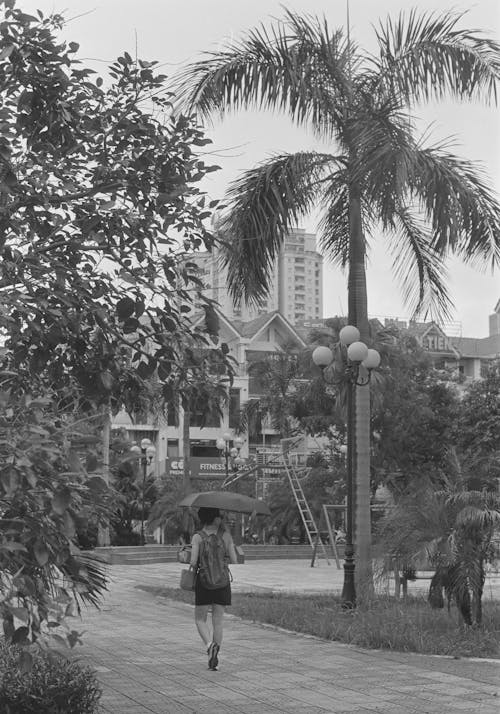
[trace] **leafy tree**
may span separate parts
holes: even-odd
[[[41,376],[47,384],[56,384],[59,390],[79,386],[91,405],[133,406],[147,379],[157,372],[166,398],[170,398],[185,334],[206,344],[205,328],[192,328],[187,315],[201,287],[190,262],[181,261],[182,252],[211,247],[213,240],[204,225],[216,202],[209,205],[197,184],[215,166],[207,166],[195,151],[208,142],[190,118],[169,116],[171,95],[164,89],[165,77],[157,72],[154,62],[135,61],[126,53],[109,67],[109,85],[76,60],[77,43],[59,43],[55,34],[63,20],[58,15],[47,18],[30,16],[4,2],[0,41],[0,91],[4,165],[8,166],[9,182],[3,183],[0,216],[0,289],[1,303],[0,328],[5,335],[5,364],[17,373],[12,385],[19,389]]]
[[[0,611],[7,639],[17,642],[40,641],[64,628],[64,617],[72,611],[71,592],[95,604],[106,583],[102,569],[75,549],[77,533],[96,504],[99,521],[105,524],[104,509],[110,511],[109,493],[102,478],[90,477],[70,446],[82,420],[126,406],[129,411],[149,400],[149,383],[154,374],[161,388],[161,399],[167,402],[186,387],[179,378],[186,334],[202,347],[215,347],[208,325],[193,327],[188,317],[197,298],[210,314],[210,303],[199,294],[201,285],[185,254],[214,244],[205,224],[215,206],[199,189],[199,181],[216,167],[207,165],[197,153],[208,141],[192,118],[171,116],[171,96],[155,63],[133,59],[126,53],[110,66],[106,81],[77,60],[78,44],[59,41],[62,16],[32,16],[17,8],[15,0],[0,2],[0,378],[0,572]],[[69,632],[67,639],[73,645],[79,633]]]
[[[120,430],[113,438],[110,447],[111,457],[110,462],[110,477],[114,498],[113,510],[110,522],[112,531],[111,540],[112,545],[137,545],[141,543],[142,529],[140,534],[133,528],[138,522],[145,523],[158,494],[158,490],[155,477],[148,472],[144,478],[143,466],[140,462],[140,455],[131,450],[133,443],[128,439],[127,435]]]
[[[412,110],[419,102],[450,97],[465,100],[495,100],[499,74],[499,47],[493,40],[458,26],[462,15],[454,13],[401,15],[376,29],[379,54],[367,56],[342,30],[331,30],[326,21],[286,11],[284,20],[268,31],[261,26],[188,67],[179,78],[188,106],[206,118],[225,115],[227,111],[254,106],[286,112],[297,125],[309,127],[320,138],[335,145],[335,151],[275,155],[241,176],[230,189],[230,213],[225,223],[231,246],[226,258],[232,295],[237,300],[258,301],[267,291],[277,254],[286,234],[318,201],[324,209],[321,225],[321,244],[332,261],[348,269],[348,322],[359,327],[363,341],[369,341],[365,266],[368,241],[382,232],[393,257],[396,276],[401,280],[404,297],[416,313],[431,306],[446,315],[449,303],[443,276],[443,261],[451,252],[470,262],[498,262],[500,251],[500,208],[481,172],[471,163],[450,153],[449,142],[431,145],[418,136]],[[366,579],[370,569],[369,454],[369,389],[356,388],[356,511],[355,522],[358,575]]]
[[[374,441],[372,462],[374,486],[383,483],[389,486],[395,495],[405,492],[411,483],[414,489],[419,480],[430,478],[437,487],[449,468],[449,453],[455,444],[456,425],[460,408],[458,392],[449,373],[434,368],[430,357],[420,346],[414,337],[406,332],[393,329],[393,341],[378,344],[384,356],[375,390],[372,428],[378,437]]]
[[[485,488],[496,490],[500,476],[500,448],[498,436],[500,432],[500,361],[496,360],[489,367],[483,379],[475,381],[468,386],[461,402],[456,434],[457,445],[460,451],[464,466],[464,470],[468,473],[470,487],[478,489]]]
[[[102,565],[80,552],[75,543],[77,529],[90,510],[103,523],[110,505],[109,495],[102,479],[84,471],[71,449],[71,437],[78,432],[76,425],[57,416],[50,400],[25,396],[21,399],[5,391],[0,391],[0,616],[7,641],[23,645],[36,642],[44,645],[65,642],[72,646],[79,640],[79,633],[66,624],[66,617],[77,612],[80,601],[96,605],[106,586],[106,578]]]

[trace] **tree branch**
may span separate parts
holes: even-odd
[[[33,195],[28,198],[15,202],[5,208],[3,212],[11,214],[15,212],[20,208],[36,205],[42,205],[48,203],[52,205],[57,205],[62,203],[69,202],[83,198],[89,197],[98,193],[105,193],[123,187],[123,184],[119,182],[108,184],[101,184],[93,187],[86,190],[70,194],[66,194],[54,196],[38,195]]]

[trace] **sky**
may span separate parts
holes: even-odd
[[[95,0],[17,0],[17,5],[26,11],[62,12],[68,21],[64,31],[65,37],[80,43],[79,58],[99,69],[105,77],[107,65],[124,51],[145,60],[158,60],[165,74],[172,76],[187,62],[198,59],[203,52],[221,49],[225,40],[240,37],[243,32],[263,22],[268,27],[273,18],[283,17],[283,6],[302,13],[325,16],[332,27],[346,26],[347,0],[294,0],[285,3],[274,0]],[[274,153],[323,148],[306,130],[293,126],[287,117],[259,112],[237,113],[209,128],[207,132],[214,142],[209,148],[211,158],[222,170],[214,173],[204,187],[212,198],[221,198],[229,184],[238,174]],[[432,123],[432,137],[437,140],[453,136],[454,152],[480,163],[493,189],[500,195],[500,110],[494,106],[456,104],[449,102],[418,108],[414,113],[422,120],[422,127]],[[471,337],[485,337],[488,333],[488,317],[500,297],[500,273],[469,268],[453,258],[448,261],[448,289],[454,304],[452,324],[447,326],[449,333]],[[369,312],[371,316],[408,318],[408,310],[403,304],[398,286],[391,276],[391,262],[383,250],[383,241],[376,239],[371,250],[367,271]],[[375,28],[379,21],[413,7],[407,0],[349,0],[350,35],[364,50],[375,51]],[[421,0],[414,5],[423,11],[468,11],[460,26],[484,31],[500,43],[500,0],[483,0],[471,1]],[[347,307],[347,277],[324,261],[324,316],[346,313]],[[310,215],[301,226],[314,233],[315,217]]]

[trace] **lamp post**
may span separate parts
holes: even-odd
[[[245,459],[240,456],[240,452],[244,442],[240,437],[233,437],[229,432],[225,432],[221,437],[216,440],[216,445],[224,458],[225,462],[225,478],[222,487],[228,485],[230,473],[230,464],[232,474],[236,474],[240,467],[245,463]],[[236,528],[236,523],[233,521],[231,525],[232,534],[237,546],[241,541]],[[243,513],[242,515],[241,530],[243,536]],[[229,447],[232,440],[233,446]]]
[[[355,398],[356,386],[367,386],[371,377],[371,371],[380,365],[380,355],[376,350],[368,348],[360,339],[360,332],[355,326],[347,325],[339,333],[339,349],[342,361],[343,373],[347,380],[347,486],[346,539],[344,561],[344,580],[342,594],[342,604],[345,609],[353,609],[356,605],[354,542],[354,513],[355,491],[356,459]],[[315,364],[321,368],[325,379],[324,370],[333,362],[334,356],[332,350],[324,346],[320,346],[313,351],[312,358]]]
[[[240,452],[243,445],[243,441],[240,437],[233,438],[229,432],[225,432],[221,437],[217,439],[216,444],[217,449],[222,452],[222,455],[225,460],[225,479],[229,479],[229,467],[231,462],[232,470],[233,472],[237,471],[240,466],[244,464],[244,459],[240,456]],[[230,447],[231,440],[233,443],[233,447]]]
[[[141,506],[141,529],[140,533],[141,545],[145,545],[144,521],[145,523],[145,488],[146,484],[148,467],[152,462],[156,453],[156,449],[149,438],[145,438],[141,440],[140,447],[136,445],[132,446],[131,449],[134,453],[141,454],[140,462],[142,467],[142,483]]]

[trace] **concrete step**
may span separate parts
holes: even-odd
[[[121,546],[99,547],[92,552],[107,562],[114,564],[128,564],[132,565],[152,563],[176,562],[179,546],[167,545],[153,545],[149,544],[144,546]],[[308,545],[264,545],[242,544],[245,560],[274,559],[308,559],[312,557],[312,548]],[[343,549],[339,549],[339,558],[343,558]],[[322,553],[318,551],[317,558],[323,558]]]

